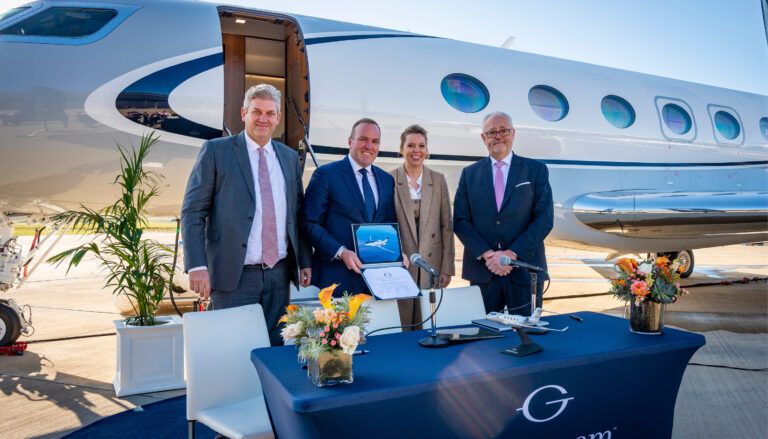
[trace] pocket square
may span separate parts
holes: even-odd
[[[530,185],[531,182],[529,181],[525,181],[527,182],[523,182],[516,185],[515,188],[525,185]]]

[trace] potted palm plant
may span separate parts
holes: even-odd
[[[70,224],[74,232],[89,233],[94,235],[90,241],[52,256],[47,262],[59,264],[67,261],[67,272],[89,255],[96,259],[106,274],[105,287],[111,288],[113,293],[127,298],[133,309],[133,315],[124,320],[115,321],[117,336],[117,372],[113,383],[117,396],[184,387],[183,364],[183,345],[181,319],[175,316],[156,317],[159,304],[170,287],[173,272],[172,253],[170,248],[143,235],[148,225],[147,208],[151,200],[158,195],[162,175],[143,168],[143,163],[159,136],[153,132],[142,136],[139,148],[129,148],[117,144],[121,157],[121,171],[114,183],[120,187],[122,195],[112,204],[97,211],[82,205],[80,209],[62,212],[54,219]]]

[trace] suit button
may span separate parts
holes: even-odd
[[[253,221],[254,217],[250,216],[248,218],[249,221]]]
[[[431,257],[432,255],[431,251],[429,254],[428,252],[428,257]]]
[[[499,225],[500,223],[500,221],[496,221],[496,224]]]
[[[435,238],[436,234],[434,233],[430,236],[433,238]]]
[[[245,248],[248,246],[246,244],[242,244],[242,247]]]

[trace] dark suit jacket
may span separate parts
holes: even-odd
[[[342,260],[333,259],[339,248],[344,246],[351,251],[355,251],[351,224],[366,223],[364,201],[348,157],[319,167],[314,173],[307,188],[305,200],[301,215],[301,227],[314,250],[312,261],[312,283],[322,289],[334,283],[341,284],[335,291],[335,296],[339,296],[345,291],[351,294],[370,293],[361,276],[347,269]],[[379,201],[373,223],[396,223],[394,204],[394,180],[389,174],[376,166],[372,166],[378,190]]]
[[[488,283],[494,276],[486,267],[481,255],[488,250],[511,250],[517,254],[519,260],[546,268],[546,261],[543,241],[553,227],[553,199],[546,165],[538,161],[513,154],[501,209],[497,211],[493,185],[493,177],[491,159],[485,158],[465,168],[462,172],[456,194],[454,209],[454,230],[464,246],[462,277],[473,283]],[[516,269],[509,275],[514,283],[528,285],[530,280],[527,270]]]
[[[231,291],[237,288],[245,260],[247,242],[253,220],[258,193],[255,192],[254,177],[245,140],[245,132],[238,135],[206,141],[203,145],[188,181],[181,214],[184,253],[186,270],[199,266],[208,266],[213,291]],[[310,267],[310,247],[300,238],[297,218],[298,212],[303,201],[303,189],[302,176],[297,153],[288,147],[273,140],[274,149],[284,177],[287,202],[287,234],[289,242],[287,259],[290,265],[291,281],[298,286],[298,268]]]

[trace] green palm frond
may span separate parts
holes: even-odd
[[[146,215],[149,204],[160,192],[160,185],[163,178],[161,174],[143,169],[143,164],[153,145],[160,138],[153,132],[142,137],[138,148],[128,148],[118,143],[117,147],[121,158],[121,171],[113,182],[121,188],[121,195],[114,203],[100,210],[94,210],[81,205],[79,210],[63,212],[55,217],[56,221],[69,223],[75,231],[96,234],[91,242],[59,253],[47,260],[58,265],[68,260],[67,271],[80,264],[86,255],[91,255],[99,262],[99,266],[106,271],[105,286],[113,289],[113,294],[123,294],[128,297],[138,316],[129,319],[129,324],[154,325],[154,315],[169,285],[169,279],[173,271],[171,260],[171,250],[158,242],[144,238],[144,230],[149,224]]]

